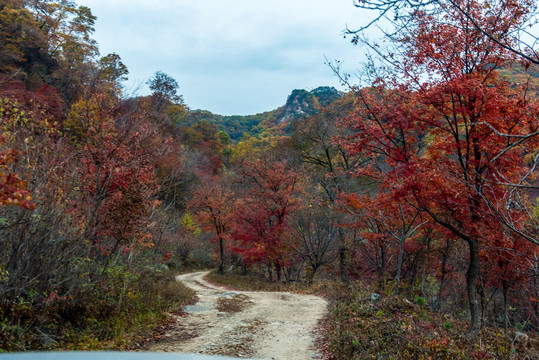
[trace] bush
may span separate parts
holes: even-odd
[[[108,279],[101,284],[88,289],[81,287],[78,292],[68,296],[60,296],[53,292],[43,300],[34,301],[36,297],[29,296],[12,299],[3,298],[0,306],[0,351],[18,351],[63,349],[84,350],[107,349],[122,349],[128,347],[130,343],[167,318],[166,312],[179,311],[183,305],[194,302],[194,292],[176,281],[172,273],[152,269],[136,272],[120,266],[106,271]]]
[[[471,342],[465,336],[463,331],[469,325],[466,320],[452,319],[449,315],[427,310],[424,306],[424,298],[416,297],[413,302],[397,296],[393,301],[388,297],[383,297],[374,303],[369,296],[373,289],[358,284],[354,286],[348,287],[341,286],[335,291],[329,291],[331,308],[322,324],[321,335],[325,359],[368,359],[372,358],[407,359],[509,359],[513,353],[519,358],[537,358],[532,355],[532,349],[514,349],[511,342],[515,337],[514,331],[505,332],[495,328],[484,328],[481,334],[481,342]]]

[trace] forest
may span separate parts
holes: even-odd
[[[344,31],[353,44],[366,46],[371,54],[362,85],[353,84],[337,63],[329,64],[349,89],[345,93],[324,85],[311,91],[295,89],[281,108],[251,116],[222,116],[189,107],[182,98],[178,81],[158,69],[148,81],[150,96],[126,96],[124,86],[129,73],[118,54],[101,54],[92,36],[96,19],[89,8],[68,0],[0,0],[0,351],[127,349],[168,319],[167,314],[195,301],[193,292],[174,280],[175,274],[214,267],[216,281],[263,282],[269,287],[296,288],[328,297],[331,306],[322,325],[322,346],[326,359],[401,358],[512,359],[536,358],[539,347],[539,215],[536,167],[539,159],[539,56],[533,42],[535,3],[527,0],[357,1],[356,7],[379,11],[379,20],[394,12],[394,31],[385,34],[383,46],[364,37],[361,29]]]

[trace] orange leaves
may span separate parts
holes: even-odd
[[[0,150],[0,205],[13,205],[22,207],[31,210],[35,209],[35,205],[31,201],[31,195],[25,190],[26,184],[16,174],[10,173],[9,166],[16,161],[18,153],[12,149],[8,149],[4,150]],[[0,148],[5,142],[5,136],[3,133],[0,137]]]
[[[214,232],[216,240],[221,239],[228,233],[230,227],[231,217],[234,207],[235,198],[233,193],[226,183],[231,179],[226,179],[221,176],[209,176],[204,179],[204,184],[194,192],[193,197],[189,203],[188,208],[195,213],[197,219],[206,231]]]

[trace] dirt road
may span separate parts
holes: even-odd
[[[230,291],[207,282],[204,277],[208,272],[198,272],[178,276],[177,279],[196,291],[199,299],[196,305],[185,307],[186,317],[179,319],[178,325],[163,337],[163,340],[151,346],[150,351],[168,351],[257,358],[257,359],[296,360],[315,359],[319,357],[314,347],[315,340],[313,330],[326,311],[327,305],[325,300],[317,296],[278,292],[262,292]]]

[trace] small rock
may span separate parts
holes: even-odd
[[[206,306],[200,305],[187,305],[183,307],[183,311],[187,313],[191,313],[202,312],[209,310],[210,309]]]

